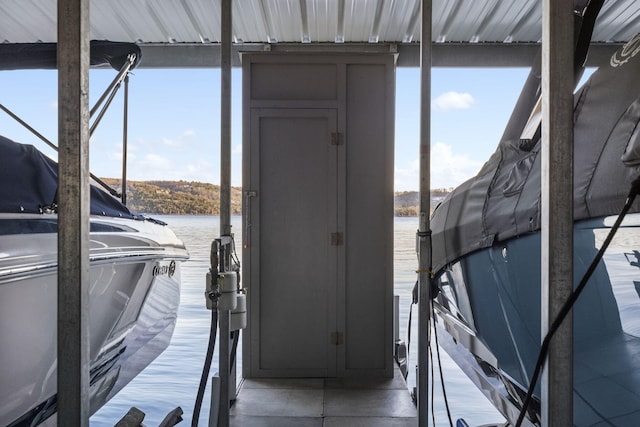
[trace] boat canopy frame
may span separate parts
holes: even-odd
[[[116,95],[124,82],[124,97],[122,183],[122,192],[118,192],[106,183],[90,172],[90,177],[110,194],[126,204],[126,177],[128,105],[128,94],[129,74],[140,63],[142,56],[140,47],[134,43],[94,40],[90,41],[90,67],[110,67],[119,72],[102,94],[90,111],[90,118],[96,117],[90,127],[89,136],[93,135]],[[20,43],[18,44],[0,44],[0,70],[57,69],[57,43]],[[59,147],[43,135],[3,104],[0,102],[0,109],[16,121],[51,148],[57,152]]]

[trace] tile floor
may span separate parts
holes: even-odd
[[[230,424],[234,427],[383,427],[417,426],[417,412],[405,383],[397,369],[393,379],[247,379],[243,381],[236,401],[230,412]]]

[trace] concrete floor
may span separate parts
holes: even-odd
[[[248,379],[243,382],[237,399],[231,410],[230,425],[241,427],[394,427],[417,426],[417,412],[405,383],[397,369],[393,379]]]

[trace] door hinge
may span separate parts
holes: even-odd
[[[343,138],[342,133],[336,132],[332,133],[331,134],[331,145],[336,146],[343,145]]]
[[[331,344],[334,345],[342,345],[344,342],[344,334],[341,332],[336,331],[331,333]]]
[[[344,243],[344,237],[342,232],[334,232],[336,233],[331,233],[331,245],[334,246],[342,246]]]

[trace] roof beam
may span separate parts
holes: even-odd
[[[432,47],[432,66],[437,67],[489,67],[493,68],[510,67],[530,67],[541,45],[534,43],[434,43]],[[419,67],[420,47],[417,43],[402,44],[370,43],[324,43],[294,44],[276,43],[272,44],[247,43],[233,45],[232,66],[240,67],[240,52],[264,52],[268,51],[281,52],[314,53],[324,52],[335,53],[367,53],[398,52],[397,65],[401,67]],[[220,68],[220,44],[140,44],[142,51],[142,60],[139,67],[146,68]],[[592,44],[586,66],[595,66],[607,60],[621,45],[617,43]]]

